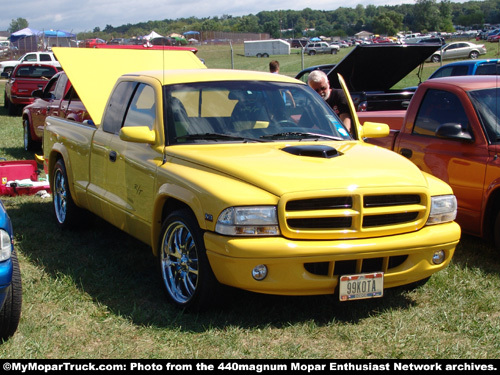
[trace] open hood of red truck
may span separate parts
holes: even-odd
[[[357,46],[328,73],[331,86],[336,88],[340,88],[340,83],[338,82],[337,73],[342,75],[350,92],[371,91],[387,91],[409,74],[422,63],[435,51],[441,47],[437,44],[414,44],[410,45],[394,44],[369,44]]]

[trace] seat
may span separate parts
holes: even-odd
[[[261,98],[257,97],[240,96],[238,103],[235,106],[231,115],[231,120],[236,131],[258,128],[266,128],[269,124],[270,120],[269,115],[266,110],[266,106]]]

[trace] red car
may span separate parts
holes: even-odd
[[[105,45],[106,45],[106,41],[103,40],[98,38],[93,38],[95,39],[86,39],[82,45],[80,46],[87,48],[95,48],[96,46]]]
[[[55,116],[79,122],[90,120],[89,114],[73,88],[65,72],[62,71],[53,76],[43,90],[38,90],[32,93],[37,98],[34,102],[24,108],[22,115],[24,134],[24,146],[26,150],[33,150],[38,149],[42,141],[45,119],[48,116]]]
[[[52,65],[39,64],[35,63],[24,63],[16,66],[12,73],[2,73],[2,77],[9,78],[5,85],[4,105],[8,110],[8,114],[12,116],[18,114],[23,107],[34,102],[35,98],[32,96],[32,92],[38,89],[43,89],[47,83],[60,69]]]

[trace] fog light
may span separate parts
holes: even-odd
[[[438,250],[440,251],[436,251],[433,255],[432,262],[437,265],[442,263],[443,262],[445,258],[445,254],[444,250]]]
[[[255,280],[260,281],[264,279],[267,275],[268,271],[267,266],[261,264],[261,265],[256,266],[252,271],[252,275]]]

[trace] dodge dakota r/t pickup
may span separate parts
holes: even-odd
[[[179,307],[196,310],[203,309],[216,299],[221,284],[261,293],[287,295],[338,294],[341,301],[383,296],[384,289],[423,281],[449,264],[460,237],[460,228],[455,222],[456,200],[450,187],[439,179],[421,171],[407,159],[390,151],[365,143],[362,138],[388,135],[388,126],[360,126],[357,120],[352,136],[323,99],[303,82],[278,74],[248,71],[208,69],[191,52],[53,48],[96,126],[53,117],[47,117],[43,140],[44,158],[52,189],[55,215],[62,229],[77,223],[79,209],[88,210],[149,245],[158,260],[159,273],[169,300]]]

